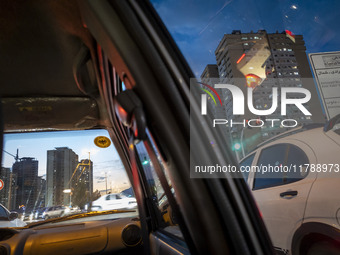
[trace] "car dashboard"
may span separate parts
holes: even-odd
[[[140,252],[142,248],[141,239],[141,233],[139,219],[130,217],[128,218],[122,218],[118,219],[87,221],[71,223],[64,222],[60,223],[49,223],[31,228],[15,229],[5,228],[0,230],[0,255],[7,254],[19,255],[20,254],[47,254],[51,255],[56,254],[60,255],[75,254],[135,254]]]

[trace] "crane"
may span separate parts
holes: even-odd
[[[3,153],[4,152],[13,157],[14,157],[14,158],[16,162],[20,160],[22,158],[19,158],[18,153],[19,153],[19,149],[17,149],[17,151],[16,155],[14,155],[10,153],[3,149]]]

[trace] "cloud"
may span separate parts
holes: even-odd
[[[90,153],[90,157],[95,156],[93,155],[99,154],[97,153],[101,150],[98,148],[92,147],[94,148],[82,148],[79,156],[80,159],[87,158],[89,157],[89,153]]]

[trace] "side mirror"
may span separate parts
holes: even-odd
[[[12,221],[18,218],[18,213],[16,212],[11,212],[8,218],[9,218],[9,221]]]

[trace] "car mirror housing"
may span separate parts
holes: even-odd
[[[8,218],[10,222],[11,221],[12,221],[18,218],[18,213],[16,212],[11,212]]]

